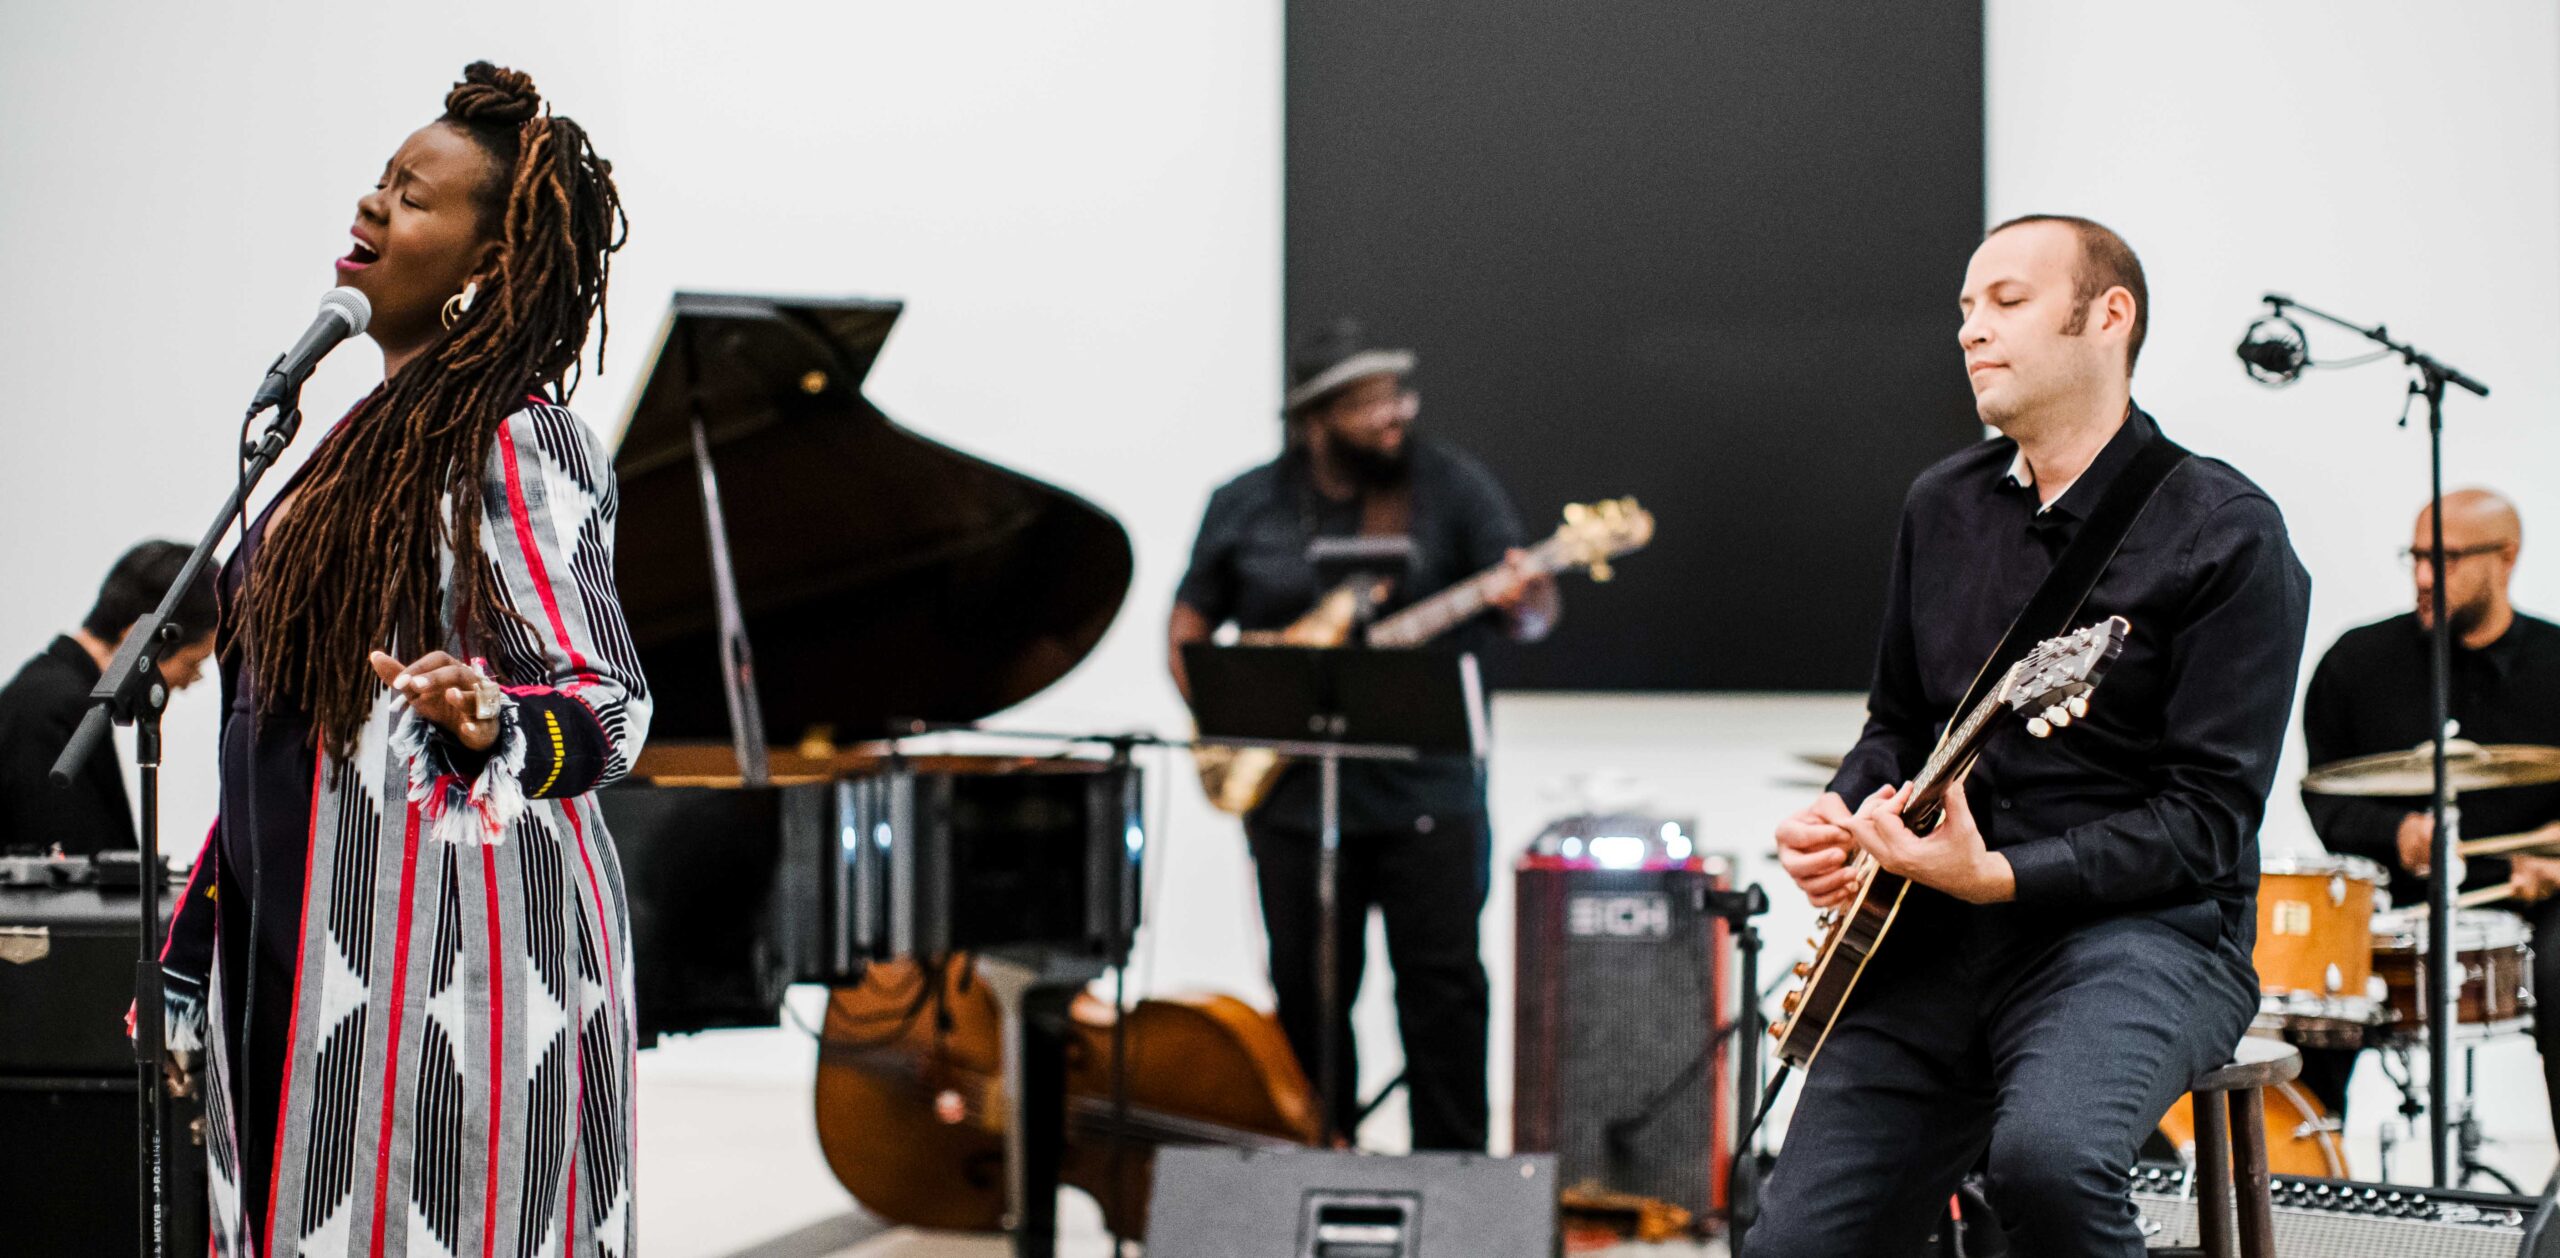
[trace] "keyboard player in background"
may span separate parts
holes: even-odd
[[[50,770],[89,707],[89,694],[135,621],[156,608],[184,564],[191,548],[173,541],[146,541],[127,551],[112,568],[84,621],[26,663],[0,692],[0,853],[30,854],[59,850],[75,857],[138,847],[138,836],[118,757],[103,752],[89,757],[66,790],[51,786]],[[178,605],[175,617],[188,639],[157,664],[163,679],[174,692],[195,683],[215,643],[215,600],[211,568],[201,571]]]
[[[1320,536],[1410,535],[1415,548],[1411,575],[1389,596],[1387,612],[1523,554],[1520,519],[1506,492],[1477,460],[1445,443],[1411,433],[1419,403],[1405,380],[1414,356],[1372,344],[1346,319],[1305,338],[1292,354],[1285,448],[1277,459],[1235,478],[1212,494],[1170,621],[1171,669],[1188,696],[1181,651],[1228,622],[1247,630],[1280,629],[1310,610],[1322,592],[1307,551]],[[1479,958],[1479,924],[1491,873],[1484,789],[1471,760],[1350,765],[1342,772],[1340,991],[1347,1010],[1360,981],[1369,909],[1383,912],[1405,1058],[1413,1148],[1482,1151],[1487,1139],[1487,980]],[[1255,862],[1281,1024],[1310,1076],[1319,1058],[1316,957],[1317,780],[1312,766],[1292,766],[1243,824]],[[1555,581],[1524,569],[1494,600],[1496,612],[1459,631],[1456,646],[1498,632],[1525,642],[1546,636],[1561,610]],[[1346,1080],[1358,1079],[1347,1013],[1334,1021]],[[1346,1085],[1334,1126],[1350,1133],[1359,1100]]]

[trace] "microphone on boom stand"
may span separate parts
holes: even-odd
[[[2269,310],[2249,327],[2236,351],[2250,378],[2270,387],[2282,387],[2295,381],[2310,363],[2306,334],[2301,325],[2284,312],[2291,303],[2280,296],[2270,295],[2265,299]]]

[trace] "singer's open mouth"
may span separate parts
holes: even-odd
[[[354,243],[349,252],[343,260],[351,265],[360,266],[367,265],[377,260],[379,255],[359,240]]]

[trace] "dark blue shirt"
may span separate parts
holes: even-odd
[[[1358,499],[1334,501],[1316,490],[1300,456],[1286,454],[1219,487],[1211,496],[1177,599],[1214,625],[1232,623],[1245,631],[1281,629],[1312,609],[1322,591],[1306,551],[1315,536],[1352,536],[1360,531],[1364,504]],[[1502,561],[1508,550],[1523,544],[1522,525],[1508,495],[1481,462],[1451,446],[1417,433],[1411,444],[1409,533],[1414,545],[1413,566],[1380,610],[1387,615]],[[1412,827],[1419,818],[1483,811],[1482,791],[1474,763],[1461,757],[1406,765],[1348,762],[1343,769],[1343,825],[1348,832]],[[1310,765],[1290,766],[1255,817],[1260,822],[1313,831],[1318,824],[1316,775]],[[1434,644],[1481,651],[1495,633],[1492,616],[1480,616]]]
[[[2275,504],[2248,479],[2221,461],[2195,456],[2171,473],[2137,520],[2071,627],[2120,614],[2132,624],[2127,647],[2099,682],[2087,716],[2041,741],[2013,728],[1992,738],[1965,788],[1988,845],[2005,853],[2015,873],[2017,901],[1980,914],[2009,932],[2039,937],[2100,916],[2132,911],[2159,915],[2206,943],[2236,944],[2244,960],[2254,931],[2259,829],[2287,728],[2305,638],[2309,584]],[[1853,807],[1873,789],[1914,777],[1978,670],[2111,482],[2159,429],[2138,407],[2089,468],[2048,510],[2011,473],[2017,444],[2002,437],[1966,449],[1923,472],[1908,494],[1896,544],[1867,727],[1832,784]]]

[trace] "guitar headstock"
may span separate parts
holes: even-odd
[[[2119,615],[2041,643],[2004,675],[1999,695],[2002,702],[2025,719],[2030,733],[2039,738],[2087,713],[2091,696],[2108,667],[2121,654],[2130,630],[2129,622]]]
[[[1631,497],[1568,505],[1564,510],[1564,520],[1542,549],[1552,552],[1557,567],[1587,567],[1595,581],[1608,581],[1612,575],[1610,560],[1648,545],[1654,530],[1654,518]]]

